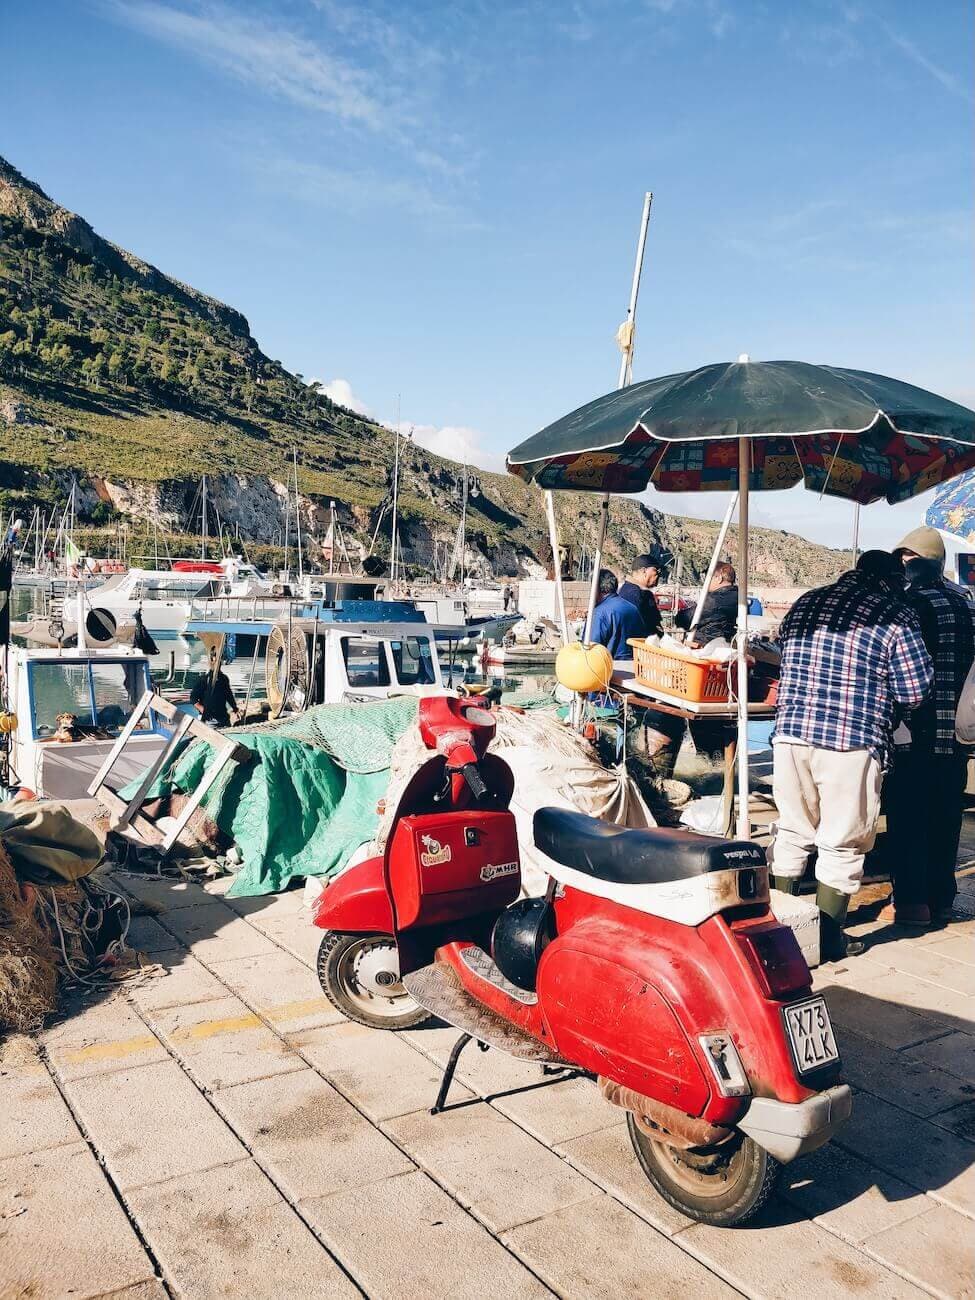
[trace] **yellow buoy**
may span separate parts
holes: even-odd
[[[555,664],[556,676],[560,684],[572,691],[582,693],[605,691],[608,687],[613,673],[613,662],[609,652],[604,646],[595,644],[585,645],[576,641],[562,647],[558,653]]]
[[[12,713],[4,712],[0,714],[0,734],[10,734],[16,730],[18,725],[18,720],[16,714]]]

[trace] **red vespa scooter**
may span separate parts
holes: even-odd
[[[626,1110],[631,1143],[647,1177],[670,1204],[699,1221],[728,1227],[756,1214],[772,1192],[780,1164],[824,1144],[851,1113],[851,1090],[839,1081],[840,1059],[824,999],[811,993],[811,975],[791,930],[777,922],[769,909],[767,866],[762,848],[669,829],[631,830],[551,807],[535,813],[534,842],[551,860],[551,882],[545,898],[518,901],[521,880],[514,816],[507,810],[514,784],[508,766],[487,750],[496,728],[492,714],[466,700],[437,697],[420,700],[419,729],[432,758],[415,774],[399,800],[384,854],[349,869],[324,891],[315,920],[324,930],[318,974],[327,997],[351,1020],[398,1030],[437,1016],[463,1031],[448,1062],[434,1112],[442,1110],[460,1052],[471,1038],[519,1057],[590,1073],[607,1099]]]

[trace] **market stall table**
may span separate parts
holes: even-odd
[[[705,718],[712,720],[725,720],[734,726],[738,718],[738,701],[733,699],[720,702],[694,702],[664,693],[637,680],[632,660],[614,661],[611,685],[622,697],[629,707],[652,707],[660,712],[689,721]],[[724,781],[722,795],[722,825],[727,838],[733,837],[735,828],[734,803],[735,763],[739,739],[736,730],[724,747]],[[752,702],[747,705],[748,717],[757,721],[773,719],[775,712],[775,704]]]

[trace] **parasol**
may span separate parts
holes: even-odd
[[[548,490],[560,488],[604,493],[601,527],[604,531],[608,493],[638,493],[651,485],[662,491],[739,491],[739,588],[738,635],[739,680],[744,682],[748,576],[748,503],[750,490],[788,489],[801,482],[811,490],[865,504],[883,499],[896,504],[975,467],[975,412],[911,384],[864,371],[790,361],[752,362],[744,355],[734,363],[721,363],[628,385],[591,402],[550,425],[512,450],[507,457],[507,470]],[[741,690],[739,704],[739,837],[748,837],[747,693]]]

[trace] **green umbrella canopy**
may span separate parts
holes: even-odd
[[[865,503],[883,499],[896,503],[937,485],[975,465],[975,412],[913,385],[868,372],[789,361],[753,362],[741,359],[633,384],[600,397],[543,429],[508,453],[508,471],[545,488],[627,493],[643,491],[649,484],[662,491],[734,490],[738,488],[738,440],[743,437],[751,441],[751,490],[786,489],[803,480],[807,488]]]

